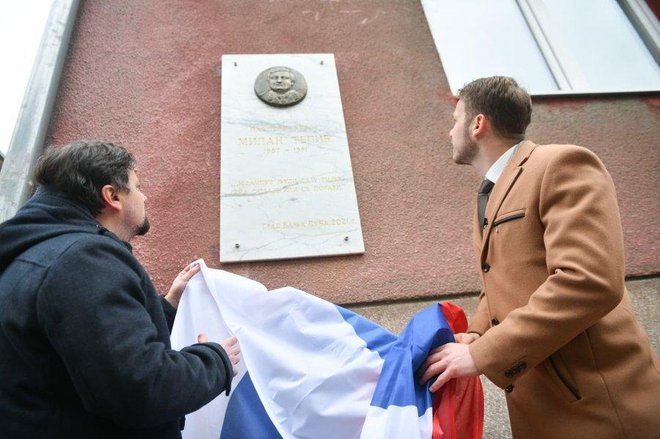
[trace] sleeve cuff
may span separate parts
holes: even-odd
[[[233,371],[233,367],[229,358],[227,354],[223,348],[217,343],[213,342],[209,342],[192,345],[195,346],[204,346],[211,349],[219,355],[222,361],[224,367],[225,375],[225,386],[223,389],[228,397],[231,390],[231,386],[234,376]]]
[[[161,303],[163,311],[165,315],[169,331],[171,332],[176,314],[176,309],[166,300],[164,296],[160,296]]]

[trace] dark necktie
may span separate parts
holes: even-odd
[[[489,195],[494,185],[494,183],[488,179],[484,179],[480,186],[478,191],[477,200],[478,214],[479,224],[482,230],[487,224],[485,217],[485,213],[486,207],[488,201]]]

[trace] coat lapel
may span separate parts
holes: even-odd
[[[486,218],[488,218],[488,226],[483,231],[483,236],[481,244],[481,260],[483,261],[488,249],[489,236],[492,229],[492,225],[503,202],[519,176],[523,170],[523,165],[537,145],[528,141],[523,141],[517,151],[508,163],[494,187],[489,199],[486,209]]]

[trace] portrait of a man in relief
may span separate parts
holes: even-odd
[[[258,76],[254,86],[255,92],[261,100],[270,105],[281,107],[295,105],[305,97],[307,89],[305,80],[300,73],[288,67],[279,66],[269,68]]]

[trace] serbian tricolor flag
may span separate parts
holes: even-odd
[[[210,269],[200,260],[201,271],[190,280],[179,305],[172,333],[172,347],[178,349],[196,343],[197,333],[207,333],[210,340],[219,341],[233,335],[238,338],[241,350],[241,362],[229,396],[221,395],[196,412],[187,416],[183,435],[185,439],[226,438],[254,439],[273,438],[375,438],[474,439],[483,437],[483,391],[478,377],[454,380],[433,395],[428,389],[429,383],[418,385],[419,369],[431,349],[454,340],[453,333],[464,331],[468,323],[460,307],[447,303],[429,307],[416,314],[399,337],[358,314],[291,287],[269,291],[258,282],[221,270]]]

